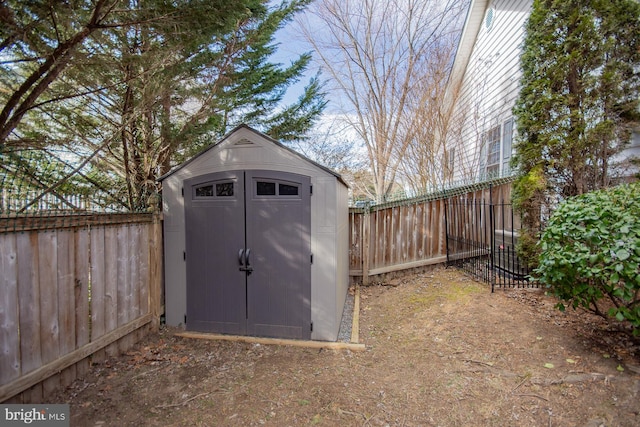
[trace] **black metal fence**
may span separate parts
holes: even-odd
[[[514,213],[510,203],[505,203],[504,200],[494,201],[495,196],[490,187],[488,193],[483,193],[483,197],[454,197],[447,200],[445,212],[446,232],[447,265],[456,266],[491,285],[493,293],[495,287],[528,287],[535,286],[528,281],[529,269],[518,257],[516,251],[520,227],[520,220]]]

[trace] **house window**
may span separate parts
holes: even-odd
[[[503,154],[502,159],[502,175],[505,176],[510,175],[511,170],[510,165],[512,154],[513,127],[514,120],[509,118],[503,125],[502,146],[503,144],[502,150]]]
[[[487,149],[487,154],[485,175],[488,179],[499,175],[500,169],[500,126],[496,126],[485,134],[485,142]]]
[[[492,128],[483,134],[480,170],[480,174],[482,178],[493,178],[510,174],[510,162],[512,154],[513,124],[513,119],[509,119],[502,124]]]

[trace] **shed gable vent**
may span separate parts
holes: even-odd
[[[253,145],[255,144],[251,141],[245,138],[243,138],[234,143],[234,145],[238,146],[245,145]]]

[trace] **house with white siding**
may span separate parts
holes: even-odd
[[[517,99],[521,75],[520,58],[526,23],[532,8],[533,0],[471,0],[467,16],[450,75],[445,100],[450,119],[443,157],[444,177],[448,184],[474,182],[496,177],[511,175],[509,164],[513,153],[513,143],[516,131],[512,110]],[[636,132],[629,147],[617,157],[621,169],[616,173],[628,176],[632,174],[628,161],[631,156],[640,156],[640,133]]]

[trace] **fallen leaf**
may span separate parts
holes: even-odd
[[[554,367],[555,366],[551,363],[547,363],[543,366],[548,369],[553,369]]]

